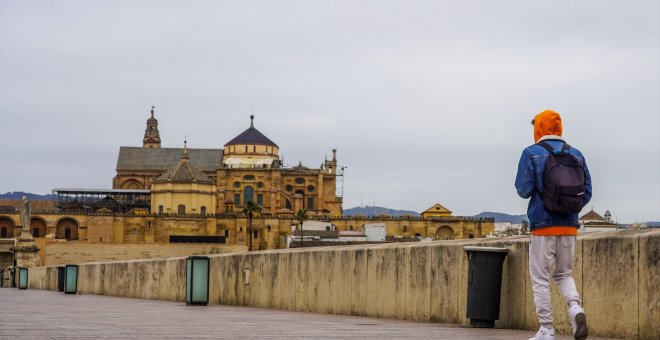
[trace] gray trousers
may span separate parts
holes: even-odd
[[[572,301],[580,302],[580,297],[572,276],[573,262],[576,238],[575,236],[543,236],[531,235],[529,250],[529,270],[533,290],[537,316],[542,325],[552,325],[552,308],[550,296],[550,275],[553,265],[552,278],[559,289],[567,306]]]

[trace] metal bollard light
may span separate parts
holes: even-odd
[[[65,265],[65,271],[64,294],[77,294],[78,270],[78,265]]]
[[[64,292],[65,278],[65,266],[58,266],[57,269],[57,275],[58,291],[60,292]]]
[[[28,268],[19,267],[18,270],[18,288],[21,289],[27,289],[28,287]]]
[[[209,267],[210,259],[205,256],[191,256],[186,259],[186,305],[208,305],[209,287]]]

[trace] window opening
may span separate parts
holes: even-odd
[[[254,191],[252,187],[250,186],[246,186],[244,189],[244,200],[247,205],[247,202],[254,202]]]

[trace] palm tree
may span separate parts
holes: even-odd
[[[261,207],[256,204],[252,201],[248,201],[242,212],[248,217],[249,227],[248,225],[249,241],[249,251],[252,251],[252,240],[253,236],[252,229],[252,223],[253,213],[261,211]]]
[[[300,246],[302,249],[303,245],[303,226],[304,220],[306,220],[310,217],[306,214],[306,210],[302,209],[301,209],[295,214],[294,218],[300,221]]]

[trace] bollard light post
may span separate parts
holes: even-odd
[[[64,294],[77,294],[78,270],[78,265],[65,265],[65,271]]]
[[[19,267],[18,270],[18,282],[19,280],[18,287],[20,289],[27,289],[28,287],[28,268]]]
[[[205,256],[191,256],[186,259],[186,305],[202,305],[206,306],[208,304],[209,290],[209,269],[210,259]]]

